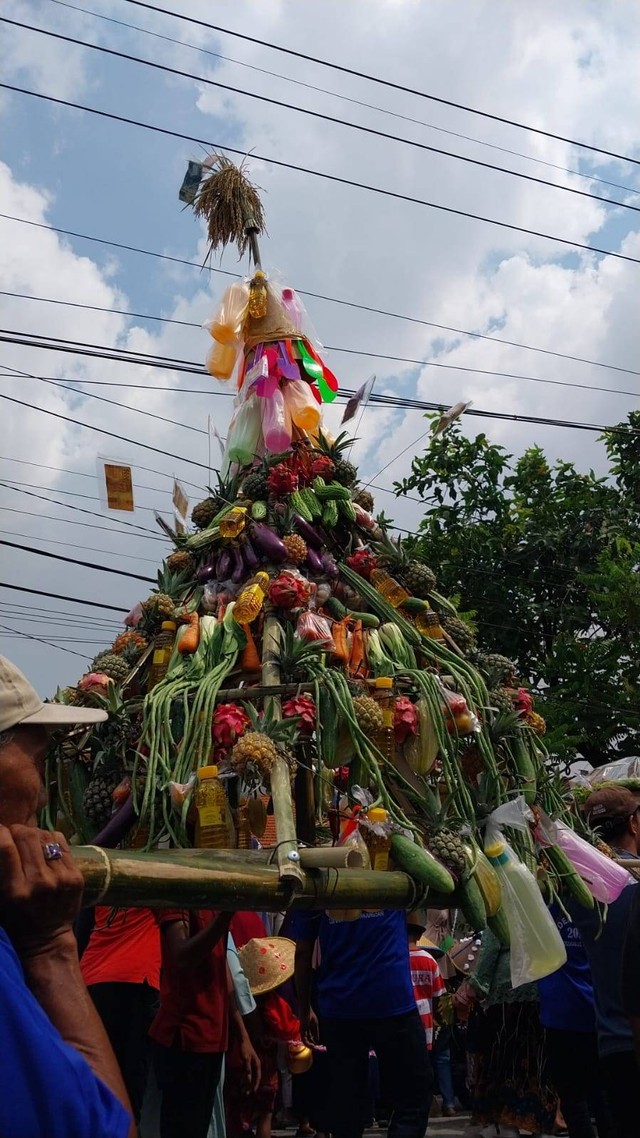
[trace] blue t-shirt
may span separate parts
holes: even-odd
[[[598,1038],[598,1049],[601,1056],[634,1050],[630,1023],[623,1010],[621,972],[624,941],[629,922],[637,883],[625,887],[617,900],[609,906],[605,916],[601,907],[596,905],[595,910],[589,910],[567,899],[567,905],[575,923],[580,930],[585,951],[590,964],[593,984]]]
[[[318,976],[318,1011],[321,1016],[350,1020],[354,1019],[387,1018],[407,1013],[417,1008],[411,983],[406,918],[404,911],[377,911],[365,913],[356,921],[336,921],[328,913],[294,912],[289,934],[294,940],[320,941],[320,966]]]
[[[19,960],[5,932],[0,927],[0,1138],[127,1138],[131,1121],[124,1107],[114,1095],[95,1075],[87,1063],[75,1049],[64,1042],[26,985]]]
[[[590,1033],[596,1030],[594,996],[590,969],[579,929],[568,918],[555,903],[550,909],[564,943],[567,955],[566,963],[554,973],[539,980],[538,987],[540,1010],[540,1019],[543,1026],[559,1030]]]

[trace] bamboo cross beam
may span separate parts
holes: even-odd
[[[100,904],[126,907],[173,908],[194,908],[231,911],[282,911],[288,908],[303,909],[345,910],[362,908],[411,910],[417,902],[418,892],[410,877],[403,873],[344,868],[303,871],[299,866],[300,882],[281,878],[278,868],[245,856],[248,851],[188,851],[174,850],[143,853],[78,846],[70,850],[85,879],[84,906]]]

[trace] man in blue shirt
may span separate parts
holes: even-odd
[[[320,1040],[326,1046],[330,1083],[330,1119],[333,1138],[361,1138],[365,1124],[368,1090],[369,1050],[375,1050],[379,1064],[383,1100],[393,1106],[388,1138],[423,1138],[427,1125],[431,1100],[432,1077],[424,1030],[417,1009],[411,983],[405,912],[379,911],[365,912],[356,921],[337,921],[327,913],[294,913],[290,934],[297,942],[295,975],[303,1037],[310,1043]],[[320,963],[317,979],[319,1024],[311,1004],[312,968],[316,943],[319,947]]]
[[[614,1120],[616,1138],[637,1138],[640,1128],[640,1086],[635,1058],[631,1025],[623,1004],[621,974],[624,942],[638,885],[634,883],[624,888],[617,900],[610,905],[604,915],[598,906],[592,911],[567,900],[571,915],[581,934],[583,945],[590,965],[593,983],[600,1064],[604,1086]],[[627,789],[620,786],[607,786],[590,794],[583,807],[584,815],[592,828],[598,830],[617,856],[624,859],[638,857],[640,853],[640,801]]]
[[[0,656],[0,1045],[0,1135],[4,1138],[133,1138],[135,1133],[125,1088],[107,1038],[82,979],[72,925],[81,904],[83,880],[73,861],[63,835],[37,829],[37,816],[45,801],[42,776],[51,728],[106,719],[105,712],[43,703],[19,669]]]

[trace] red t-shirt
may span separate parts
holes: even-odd
[[[433,1039],[433,1000],[445,994],[446,988],[442,979],[437,963],[424,947],[417,946],[410,949],[410,959],[411,977],[416,1003],[426,1035],[428,1049],[432,1049]]]
[[[267,937],[267,932],[264,923],[260,916],[256,912],[242,911],[234,914],[230,924],[230,931],[237,950],[245,946],[250,939]]]
[[[195,966],[180,969],[173,963],[162,942],[162,967],[160,991],[160,1009],[151,1026],[149,1033],[152,1039],[166,1047],[176,1046],[187,1052],[225,1052],[228,1046],[229,1005],[227,984],[226,953],[227,936],[224,934],[205,959]],[[202,911],[161,910],[155,916],[161,929],[175,921],[184,921],[188,927],[190,936],[194,936],[208,925],[218,915],[210,910]]]
[[[160,988],[160,933],[153,913],[150,909],[122,908],[98,906],[95,912],[95,922],[93,931],[81,960],[81,970],[86,986],[107,982],[147,983],[156,989]]]

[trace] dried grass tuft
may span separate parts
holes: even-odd
[[[212,172],[203,184],[196,197],[193,208],[196,216],[206,218],[209,243],[207,262],[215,250],[224,249],[226,245],[236,243],[241,257],[245,254],[249,245],[248,227],[260,234],[266,231],[262,205],[257,188],[248,180],[244,171],[244,162],[239,168],[223,155],[215,155],[211,162]]]

